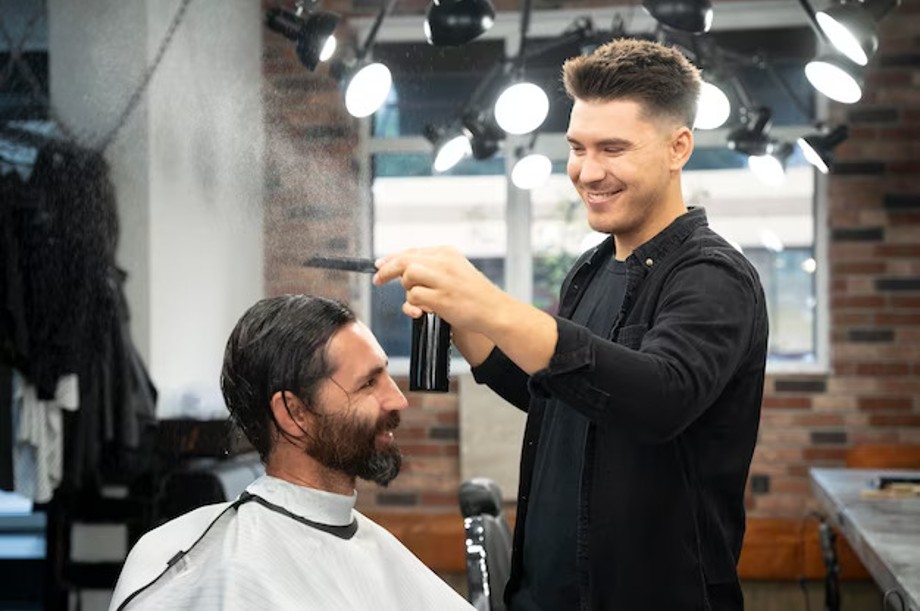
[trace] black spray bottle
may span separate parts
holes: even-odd
[[[450,325],[434,313],[425,312],[419,317],[412,320],[412,329],[409,380],[409,391],[447,392],[449,383],[450,344],[451,338]]]

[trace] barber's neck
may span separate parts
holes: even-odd
[[[672,182],[662,201],[654,205],[645,221],[636,231],[625,234],[613,234],[615,249],[615,260],[624,261],[638,248],[656,236],[687,211],[678,181],[677,183]]]

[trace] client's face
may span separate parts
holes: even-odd
[[[387,372],[387,357],[368,328],[360,323],[350,323],[337,332],[329,342],[328,355],[334,372],[321,388],[316,396],[318,406],[311,438],[306,450],[312,457],[329,468],[385,486],[398,475],[401,465],[401,455],[393,434],[400,422],[400,413],[407,405],[406,399]]]

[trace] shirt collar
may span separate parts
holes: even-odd
[[[263,475],[247,487],[247,491],[302,517],[312,521],[333,526],[344,526],[350,524],[354,518],[353,513],[356,500],[356,493],[349,495],[341,495],[299,485],[268,475]]]
[[[630,256],[650,267],[650,261],[656,264],[686,240],[689,235],[699,227],[709,225],[704,207],[689,207],[687,212],[678,217],[664,229],[646,242],[635,249]]]
[[[699,227],[709,225],[704,207],[688,207],[688,211],[677,218],[663,230],[635,249],[627,260],[643,262],[650,260],[655,263],[664,258],[679,245],[695,230]],[[615,255],[615,248],[613,236],[610,236],[595,248],[585,262],[591,264],[600,256],[602,260]]]

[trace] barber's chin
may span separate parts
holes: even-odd
[[[588,214],[588,223],[591,229],[596,232],[606,234],[616,233],[617,222],[615,222],[606,215],[596,215]]]

